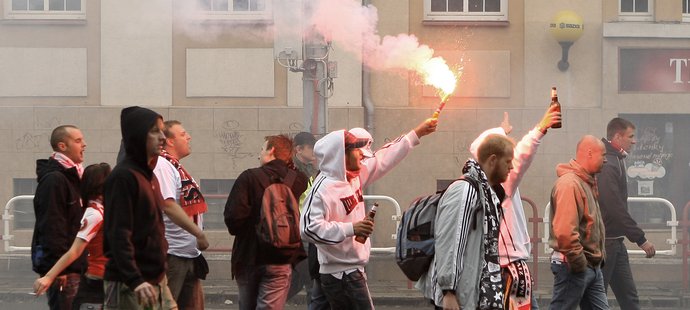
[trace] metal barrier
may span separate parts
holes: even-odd
[[[672,245],[670,250],[657,250],[655,254],[671,256],[676,255],[676,245],[678,244],[677,235],[677,229],[678,223],[675,209],[672,203],[665,199],[656,197],[629,197],[627,202],[653,202],[660,203],[668,208],[671,213],[671,220],[666,222],[666,226],[671,227],[671,238],[666,240],[668,244]],[[548,203],[545,209],[544,220],[544,237],[541,239],[544,244],[544,252],[549,255],[552,251],[548,244],[550,231],[549,232],[550,214],[550,203]],[[628,254],[645,254],[644,250],[628,250]],[[684,266],[688,264],[684,264]]]
[[[396,223],[394,232],[391,236],[391,239],[396,240],[397,236],[398,227],[402,218],[402,212],[399,203],[394,199],[392,197],[380,195],[364,195],[364,200],[381,200],[390,202],[393,206],[395,208],[396,214],[392,216],[392,220]],[[395,247],[383,247],[381,248],[371,248],[370,254],[395,254]]]
[[[34,195],[20,195],[22,196],[17,196],[10,199],[5,206],[2,217],[4,230],[3,231],[2,239],[4,242],[4,249],[5,253],[10,253],[16,251],[31,251],[31,246],[26,247],[16,246],[11,245],[11,240],[13,240],[14,236],[11,232],[10,227],[14,225],[12,221],[14,218],[14,207],[16,202],[24,200],[29,200],[33,201]]]
[[[682,245],[683,251],[682,249],[683,288],[687,291],[689,287],[689,273],[688,258],[690,255],[689,247],[690,243],[690,222],[688,218],[690,211],[690,200],[685,206],[683,211],[682,220],[680,224],[683,234]]]
[[[533,261],[532,267],[530,271],[533,281],[533,291],[536,291],[538,288],[538,272],[539,256],[538,245],[540,242],[540,238],[536,237],[539,235],[538,226],[543,220],[543,218],[539,217],[538,208],[535,202],[529,198],[521,196],[521,200],[528,203],[531,206],[533,214],[529,219],[529,222],[533,223],[533,231],[530,237],[530,243],[532,243],[531,252],[532,257]]]

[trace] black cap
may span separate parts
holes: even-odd
[[[358,138],[353,134],[347,131],[345,131],[345,149],[347,150],[349,149],[360,148],[367,145],[369,141],[368,139]]]
[[[294,136],[293,142],[294,146],[307,145],[314,146],[316,142],[316,137],[315,139],[314,135],[309,132],[301,132]]]

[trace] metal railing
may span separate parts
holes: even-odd
[[[666,243],[671,245],[671,248],[667,250],[657,250],[655,254],[671,256],[676,255],[676,245],[678,244],[677,231],[678,223],[675,208],[672,203],[665,199],[656,197],[628,197],[628,202],[650,202],[659,203],[667,207],[671,214],[671,220],[666,222],[666,226],[671,228],[671,238],[667,239]],[[549,230],[550,216],[550,203],[548,203],[545,208],[544,219],[544,237],[541,239],[544,244],[544,253],[549,254],[553,251],[548,245],[550,232]],[[629,250],[626,251],[630,254],[645,254],[644,250]]]
[[[14,220],[14,208],[16,203],[20,201],[27,200],[33,201],[34,195],[19,195],[21,196],[16,196],[10,199],[5,206],[2,217],[3,223],[3,232],[2,239],[4,243],[4,249],[5,253],[9,253],[17,251],[28,251],[32,250],[30,246],[15,246],[10,243],[14,238],[13,231],[10,227],[14,228],[13,218]]]
[[[371,200],[379,200],[386,201],[391,203],[395,209],[396,214],[392,216],[391,220],[395,221],[395,230],[391,235],[391,239],[396,240],[397,236],[398,227],[402,218],[402,212],[399,203],[394,199],[392,197],[380,195],[364,195],[364,201]],[[395,254],[395,246],[392,247],[387,247],[373,248],[372,246],[370,253],[373,254]]]

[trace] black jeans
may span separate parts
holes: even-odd
[[[607,288],[609,284],[621,309],[632,310],[640,309],[639,299],[629,262],[629,258],[623,237],[616,239],[605,239],[606,260],[602,270],[604,281],[604,287]]]
[[[358,270],[347,274],[343,273],[341,280],[330,274],[321,274],[320,277],[323,291],[327,298],[332,310],[341,309],[345,309],[366,310],[373,309],[373,305],[367,285],[366,274]]]

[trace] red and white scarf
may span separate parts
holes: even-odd
[[[182,208],[188,216],[193,217],[199,214],[207,212],[207,205],[198,185],[179,162],[179,161],[164,150],[162,150],[160,155],[169,161],[179,172],[181,180],[181,188],[179,201]]]
[[[69,169],[73,167],[76,167],[77,172],[79,176],[79,178],[81,178],[83,173],[83,167],[82,163],[76,164],[69,158],[65,155],[59,152],[55,152],[50,156],[54,159],[60,163],[65,169]]]

